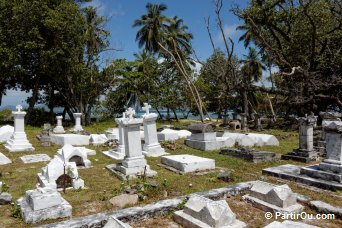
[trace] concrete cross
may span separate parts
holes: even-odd
[[[134,109],[130,107],[131,108],[127,108],[129,109],[124,113],[129,116],[128,117],[131,121],[133,119],[133,115],[135,115],[135,110]]]
[[[21,112],[21,109],[24,108],[20,105],[17,105],[16,108],[18,112]]]
[[[152,106],[147,103],[144,103],[144,107],[142,107],[142,110],[144,110],[148,116],[149,113],[149,110],[151,107]]]

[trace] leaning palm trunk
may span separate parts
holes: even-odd
[[[191,93],[193,97],[200,115],[201,121],[202,122],[204,122],[203,110],[203,106],[201,98],[198,91],[196,87],[191,80],[190,76],[187,74],[185,69],[183,65],[180,60],[179,62],[178,62],[175,56],[161,44],[159,42],[158,44],[164,51],[168,53],[174,61],[178,70],[183,76],[187,83]],[[177,55],[179,56],[177,52],[176,50]]]

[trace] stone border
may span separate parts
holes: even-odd
[[[141,219],[169,213],[171,211],[176,210],[179,204],[186,199],[191,195],[183,196],[171,199],[164,200],[149,204],[141,207],[137,206],[116,211],[104,213],[100,213],[83,217],[76,218],[61,222],[55,223],[40,226],[38,227],[47,228],[53,227],[56,228],[62,228],[66,227],[71,228],[76,228],[80,227],[84,228],[89,227],[103,227],[107,221],[110,216],[113,216],[120,220],[125,221],[129,220],[134,221]],[[253,181],[249,182],[242,182],[231,186],[214,189],[204,192],[194,193],[208,198],[214,200],[224,199],[230,196],[234,196],[243,192],[250,189],[254,182]]]

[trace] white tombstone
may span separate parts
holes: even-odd
[[[117,147],[115,150],[105,151],[102,153],[109,157],[116,160],[120,160],[124,159],[125,155],[125,151],[124,136],[124,128],[122,124],[121,120],[126,119],[126,113],[124,112],[123,111],[122,118],[116,118],[115,121],[116,122],[118,126],[119,142]]]
[[[245,223],[236,219],[236,215],[233,213],[228,204],[225,200],[214,201],[199,195],[193,194],[190,198],[185,205],[183,210],[177,211],[174,214],[174,220],[183,227],[212,227],[216,228],[223,227],[232,227],[237,228],[248,227]]]
[[[63,117],[62,116],[58,116],[56,117],[57,121],[57,125],[53,130],[54,133],[65,133],[65,131],[63,127],[62,122]]]
[[[50,139],[52,143],[63,146],[67,144],[72,144],[70,145],[76,146],[89,145],[89,141],[90,137],[88,135],[74,134],[50,134]]]
[[[215,160],[213,159],[205,158],[197,156],[185,154],[181,155],[177,155],[163,156],[161,159],[161,163],[167,166],[177,170],[181,172],[182,173],[186,173],[199,171],[210,170],[215,169]]]
[[[150,168],[142,153],[142,149],[140,137],[140,126],[144,119],[137,119],[133,118],[135,111],[131,108],[129,108],[126,113],[128,118],[120,120],[120,124],[122,124],[124,131],[125,155],[124,160],[120,163],[115,166],[113,172],[117,174],[119,178],[124,179],[132,179],[137,177],[137,175],[141,175],[145,173],[146,177],[151,177],[156,175],[156,172],[150,169]]]
[[[0,127],[0,142],[5,142],[9,140],[13,134],[14,132],[14,127],[13,127],[9,125],[5,125],[5,126]]]
[[[95,145],[96,146],[105,144],[108,140],[107,136],[104,134],[91,134],[90,137],[89,141],[91,145]]]
[[[71,146],[73,145],[67,144],[61,148],[63,149],[57,151],[58,155],[61,159],[63,161],[66,163],[71,162],[75,162],[77,167],[83,167],[87,168],[91,167],[91,162],[88,158],[88,156],[87,151],[86,151],[81,148]]]
[[[76,132],[80,131],[83,131],[83,127],[81,125],[81,119],[82,113],[73,113],[73,115],[75,119],[75,125],[73,129],[71,130]]]
[[[144,103],[144,105],[143,109],[146,113],[143,116],[144,135],[145,143],[143,147],[143,154],[146,156],[156,157],[168,154],[167,152],[166,154],[164,149],[163,149],[158,141],[156,122],[158,115],[154,113],[149,113],[149,109],[152,107],[146,103]]]
[[[250,194],[243,196],[244,200],[252,204],[252,205],[265,211],[287,213],[297,213],[302,211],[304,207],[296,202],[296,194],[292,192],[292,191],[287,184],[279,186],[275,185],[265,182],[259,181],[255,181],[252,186]]]
[[[25,134],[24,127],[24,118],[26,114],[26,112],[21,111],[22,107],[21,105],[16,105],[17,111],[13,111],[12,114],[14,117],[14,132],[10,139],[9,139],[5,145],[5,146],[10,152],[25,151],[33,151],[34,149],[27,139],[26,132]]]
[[[56,189],[46,188],[36,188],[38,189],[30,190],[26,191],[25,197],[21,197],[21,198],[17,200],[17,203],[20,207],[23,220],[27,223],[35,223],[49,219],[55,219],[60,218],[71,217],[72,213],[72,207],[66,200],[62,198],[60,194]]]

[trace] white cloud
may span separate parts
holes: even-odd
[[[114,2],[110,3],[112,4],[107,4],[110,2],[103,0],[93,0],[90,2],[88,2],[83,5],[86,6],[92,6],[97,9],[98,14],[103,16],[110,17],[121,16],[125,15],[125,13],[122,8],[122,5]],[[111,5],[115,3],[116,7],[112,7]]]
[[[235,38],[239,38],[242,32],[240,30],[236,30],[236,28],[240,25],[238,24],[233,24],[231,25],[224,25],[223,27],[224,33],[227,38],[229,37],[233,39]],[[216,42],[222,43],[223,41],[223,39],[221,31],[218,31],[215,38],[216,40]]]

